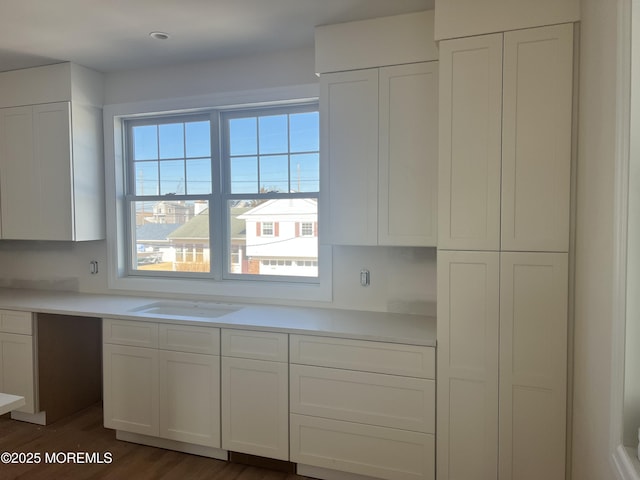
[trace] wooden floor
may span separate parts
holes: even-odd
[[[103,427],[101,405],[95,405],[79,413],[45,427],[11,420],[7,415],[0,417],[0,452],[40,453],[41,459],[40,464],[12,464],[0,463],[0,480],[26,479],[35,480],[67,479],[71,480],[104,479],[167,480],[171,479],[190,480],[207,479],[230,480],[300,480],[305,478],[295,475],[231,462],[227,462],[119,441],[115,439],[115,432]],[[63,463],[45,463],[45,454],[53,455],[59,452],[86,452],[104,460],[106,452],[112,455],[111,464],[87,463],[83,464]],[[64,454],[57,456],[62,459],[68,458]]]

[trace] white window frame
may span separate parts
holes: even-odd
[[[116,291],[164,293],[179,297],[183,295],[201,295],[211,298],[261,299],[266,303],[279,303],[283,301],[332,301],[332,269],[331,248],[319,238],[318,253],[318,283],[307,283],[294,279],[286,281],[269,281],[262,279],[239,280],[233,279],[215,280],[192,278],[160,278],[128,275],[126,253],[127,243],[124,196],[125,192],[124,119],[168,112],[192,113],[215,108],[278,105],[317,101],[319,89],[317,84],[312,84],[252,91],[111,105],[106,105],[103,110],[104,121],[107,224],[108,288]]]

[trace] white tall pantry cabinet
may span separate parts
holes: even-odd
[[[572,23],[440,41],[438,307],[438,441],[437,476],[438,480],[520,480],[537,479],[560,480],[565,478],[566,426],[568,263],[569,237],[573,69],[573,27]]]

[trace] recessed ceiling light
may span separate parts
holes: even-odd
[[[167,33],[158,31],[154,31],[149,33],[149,36],[154,39],[161,40],[166,40],[170,38],[170,35]]]

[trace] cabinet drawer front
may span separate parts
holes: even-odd
[[[429,433],[435,433],[435,381],[431,380],[308,366],[291,365],[290,407],[292,412],[314,416]]]
[[[220,328],[214,328],[169,324],[159,324],[159,348],[167,350],[218,355],[220,351]]]
[[[9,333],[32,335],[33,329],[33,314],[29,312],[18,311],[0,310],[0,332]]]
[[[103,319],[103,343],[137,346],[152,348],[158,348],[158,324],[151,322],[142,322],[112,319]]]
[[[431,480],[435,478],[435,440],[433,435],[359,424],[291,414],[291,461],[298,463],[391,480]]]
[[[287,334],[265,332],[223,329],[221,333],[222,345],[222,356],[284,362],[288,362],[288,346],[287,342],[288,338]]]
[[[331,367],[353,370],[392,374],[424,378],[435,378],[435,348],[378,342],[321,337],[292,335],[290,339],[290,351],[291,363]]]

